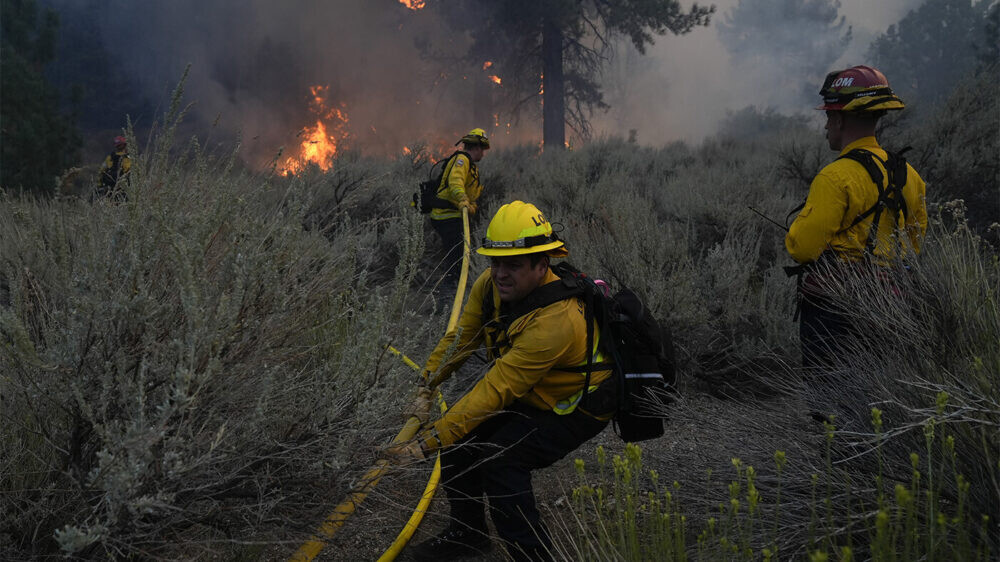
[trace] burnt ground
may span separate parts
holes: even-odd
[[[690,517],[689,530],[700,531],[702,520],[716,510],[716,505],[728,497],[727,485],[736,475],[730,459],[736,457],[756,468],[760,476],[758,484],[765,502],[769,494],[767,479],[775,474],[773,455],[776,450],[786,451],[789,467],[796,465],[797,471],[822,472],[822,428],[810,419],[800,400],[787,397],[758,398],[754,400],[721,399],[703,392],[688,392],[680,403],[675,405],[663,437],[642,443],[644,466],[657,470],[663,482],[677,481],[682,485],[677,494]],[[386,476],[375,490],[324,550],[318,559],[328,561],[354,561],[377,560],[394,539],[415,506],[433,466],[428,462],[421,466],[396,469]],[[590,468],[596,465],[594,449],[602,444],[611,456],[622,452],[624,445],[609,426],[603,433],[551,467],[536,472],[534,479],[536,498],[551,529],[560,514],[570,515],[568,495],[579,480],[572,460],[582,457]],[[428,513],[410,543],[415,545],[447,526],[448,505],[440,489]],[[502,548],[495,548],[484,560],[494,561],[507,560]],[[398,560],[411,560],[405,548]]]

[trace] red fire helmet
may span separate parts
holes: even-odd
[[[126,145],[127,141],[126,137],[122,136],[119,135],[114,138],[114,146],[117,147],[122,147]]]
[[[819,93],[823,98],[823,103],[815,109],[857,112],[893,110],[904,109],[904,104],[892,91],[884,74],[878,70],[869,66],[859,65],[847,69],[829,72]]]

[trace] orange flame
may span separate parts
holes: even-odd
[[[493,62],[491,61],[485,61],[483,64],[482,69],[485,70],[493,66]]]
[[[500,85],[502,81],[501,78],[496,75],[489,75],[489,79],[495,83],[499,85]]]
[[[425,0],[399,0],[399,2],[408,8],[412,10],[419,10],[424,8],[426,4]]]
[[[309,88],[313,98],[310,103],[310,111],[318,116],[315,126],[305,126],[298,135],[303,137],[298,154],[287,158],[283,164],[282,174],[286,176],[302,172],[311,162],[326,172],[332,165],[332,161],[337,153],[338,146],[347,136],[346,130],[349,120],[345,112],[335,107],[328,108],[326,104],[328,86],[315,85]]]

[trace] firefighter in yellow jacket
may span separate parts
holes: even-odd
[[[583,302],[573,297],[545,305],[539,300],[541,288],[561,280],[549,267],[551,259],[568,256],[568,251],[544,215],[533,205],[516,200],[500,208],[492,220],[478,253],[490,257],[490,267],[476,280],[457,327],[441,339],[424,367],[432,388],[450,376],[480,345],[485,345],[492,364],[475,386],[414,441],[393,452],[397,460],[420,459],[441,448],[443,483],[449,497],[452,523],[443,533],[415,547],[415,559],[441,561],[485,552],[491,545],[486,524],[483,497],[488,497],[490,517],[514,560],[549,560],[550,539],[536,509],[530,471],[551,465],[603,430],[614,411],[614,392],[609,370],[593,371],[586,394],[584,390],[588,350]],[[600,335],[595,324],[590,361],[596,363],[605,360],[596,350]],[[449,359],[445,357],[449,348],[455,351]]]
[[[802,266],[796,272],[804,276],[800,285],[800,335],[804,367],[811,368],[829,366],[830,354],[838,351],[837,340],[849,332],[850,328],[845,316],[823,286],[846,267],[863,268],[877,275],[885,275],[888,266],[900,257],[919,252],[927,224],[924,181],[912,167],[896,155],[891,155],[879,145],[875,133],[877,121],[888,111],[903,109],[904,104],[892,91],[886,78],[879,70],[866,66],[855,67],[829,73],[820,92],[824,103],[816,108],[826,112],[826,136],[831,150],[839,152],[838,159],[822,169],[812,182],[804,205],[789,229],[784,243],[790,256]]]
[[[450,206],[431,209],[430,217],[432,226],[441,238],[444,254],[445,278],[449,285],[457,285],[464,242],[461,209],[468,208],[470,216],[477,212],[477,201],[482,192],[477,165],[491,146],[483,128],[474,128],[455,144],[462,144],[462,150],[453,154],[445,165],[437,194],[439,199],[450,202]]]
[[[127,139],[123,136],[116,136],[114,139],[114,150],[106,158],[100,171],[100,181],[97,190],[96,195],[103,196],[113,193],[118,187],[120,182],[127,181],[131,166],[131,161],[127,149]]]

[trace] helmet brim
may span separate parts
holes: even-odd
[[[569,253],[564,247],[564,243],[560,240],[536,246],[515,248],[488,248],[480,247],[475,251],[480,255],[496,257],[534,254],[539,253],[549,253],[550,257],[565,257]],[[554,254],[563,254],[561,255],[552,255]]]
[[[455,146],[462,144],[482,146],[484,150],[490,149],[490,145],[488,140],[482,139],[473,139],[463,138],[456,142]]]
[[[853,100],[849,103],[825,103],[818,106],[814,109],[821,110],[854,112],[861,113],[878,111],[901,110],[905,108],[904,103],[894,96],[892,96],[879,103],[870,104],[871,100],[864,97]],[[859,109],[853,109],[859,106],[864,107]]]

